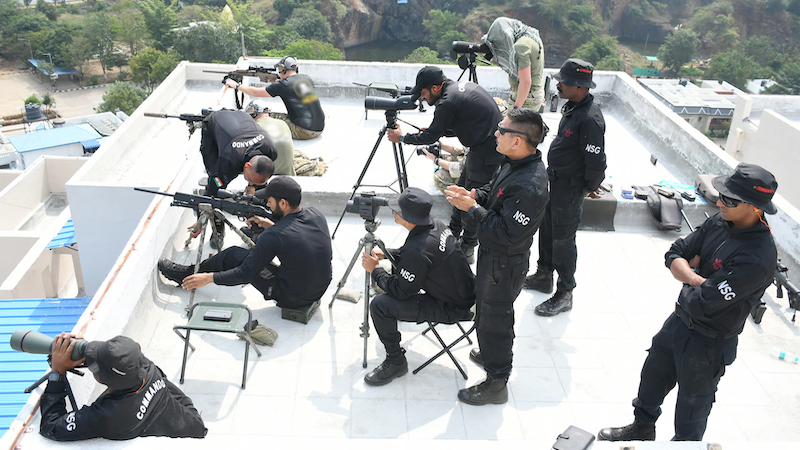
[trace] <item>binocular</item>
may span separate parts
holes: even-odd
[[[52,346],[54,338],[39,332],[21,329],[13,333],[10,340],[10,345],[13,350],[33,354],[50,354],[52,350]],[[71,358],[74,362],[84,358],[86,345],[88,341],[81,339],[69,339],[77,342],[72,352]]]

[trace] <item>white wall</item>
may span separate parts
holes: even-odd
[[[12,170],[0,170],[0,192],[8,186],[12,182],[24,172],[21,170]]]
[[[30,167],[37,160],[41,157],[46,155],[50,156],[73,157],[78,157],[84,155],[84,150],[82,144],[80,142],[71,144],[33,151],[24,152],[20,154],[24,168]]]

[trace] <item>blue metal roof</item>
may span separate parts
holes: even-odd
[[[91,139],[89,140],[80,141],[85,150],[96,149],[100,147],[100,143],[99,143],[98,139]]]
[[[78,74],[79,72],[78,70],[72,67],[67,67],[56,65],[54,65],[54,69],[55,73],[59,75],[63,75]],[[28,62],[36,68],[38,69],[40,65],[45,63],[46,61],[39,60],[35,59],[28,59]],[[46,70],[41,70],[44,74],[49,76],[50,72]]]
[[[51,241],[46,248],[49,249],[53,249],[76,244],[77,242],[76,238],[74,225],[72,219],[69,219],[65,225],[61,229],[57,234]]]
[[[22,134],[8,137],[8,139],[19,153],[22,153],[77,143],[88,140],[101,138],[100,134],[88,124],[81,124],[79,125],[62,127]]]
[[[91,300],[90,297],[60,299],[56,298],[38,299],[0,300],[0,437],[5,433],[28,399],[29,395],[24,393],[24,389],[44,375],[49,368],[46,356],[29,354],[15,351],[10,348],[10,336],[18,329],[26,329],[40,332],[52,336],[64,331],[71,331]]]

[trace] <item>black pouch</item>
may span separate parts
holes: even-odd
[[[594,435],[584,430],[574,426],[569,426],[566,430],[559,435],[557,440],[552,447],[553,450],[584,450],[590,447],[595,439]]]
[[[647,200],[648,204],[649,210],[657,226],[662,230],[678,230],[681,228],[682,218],[681,212],[683,205],[682,199],[675,196],[673,192],[670,198],[660,192],[664,192],[663,188],[656,186],[650,186]]]

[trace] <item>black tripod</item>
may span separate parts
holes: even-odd
[[[71,407],[73,412],[77,411],[78,409],[77,403],[74,397],[74,395],[68,380],[65,374],[64,380],[68,397],[70,402]],[[50,369],[45,375],[29,386],[23,392],[27,394],[30,393],[49,378],[50,374],[55,373]],[[79,376],[84,376],[83,372],[76,369],[68,369],[68,371]],[[87,367],[82,365],[79,367]]]
[[[394,190],[391,186],[395,183],[399,183],[399,194],[408,186],[408,180],[406,170],[406,165],[401,143],[392,143],[397,179],[386,185],[370,185],[362,184],[363,179],[375,155],[378,148],[388,129],[393,129],[397,128],[397,110],[388,110],[385,112],[386,120],[386,124],[382,128],[371,152],[354,187],[349,200],[352,200],[359,188],[363,186],[370,187],[384,187]],[[331,238],[334,239],[340,225],[346,212],[346,208],[340,216]]]
[[[464,74],[469,71],[468,81],[478,84],[478,80],[476,71],[476,67],[475,63],[477,59],[476,53],[472,52],[466,54],[462,54],[458,59],[458,65],[463,70],[457,81],[460,81]],[[481,63],[490,64],[489,62],[482,59],[480,59]]]
[[[360,241],[347,269],[337,286],[328,308],[332,308],[337,295],[343,287],[353,267],[363,252],[370,254],[376,245],[381,249],[388,260],[394,265],[395,261],[391,257],[382,241],[373,234],[381,223],[378,219],[371,221],[366,219],[364,225],[367,233]],[[364,349],[362,367],[367,368],[367,356],[369,332],[369,318],[370,288],[372,284],[371,274],[365,271],[364,298],[364,319],[362,324],[359,328],[362,332],[360,336],[364,338]]]

